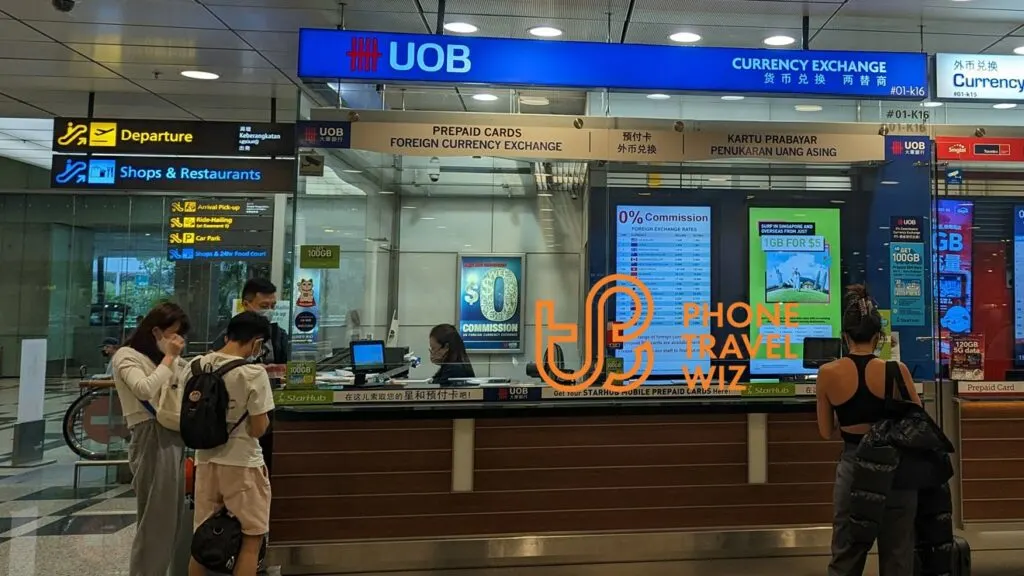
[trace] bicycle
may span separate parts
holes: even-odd
[[[64,439],[69,448],[81,459],[93,461],[116,460],[126,458],[130,433],[123,419],[120,403],[112,389],[114,383],[107,381],[82,381],[83,393],[70,405],[63,418],[62,430]]]

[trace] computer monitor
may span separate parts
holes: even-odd
[[[385,351],[385,345],[383,341],[352,341],[350,344],[350,349],[352,364],[352,369],[354,373],[363,373],[382,372],[386,370]]]
[[[840,338],[831,338],[805,337],[803,343],[803,367],[810,369],[820,368],[823,365],[838,359],[842,356],[842,342]]]

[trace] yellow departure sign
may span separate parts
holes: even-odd
[[[113,154],[213,156],[235,157],[239,156],[294,157],[294,124],[178,121],[76,118],[57,118],[54,125],[53,150],[57,153],[84,153]]]

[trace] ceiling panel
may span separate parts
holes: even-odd
[[[247,31],[240,31],[239,33],[245,41],[254,49],[262,51],[297,53],[298,49],[298,32],[269,32]]]
[[[86,24],[70,22],[33,22],[33,26],[62,43],[79,43],[148,46],[173,46],[199,48],[244,49],[248,48],[236,34],[228,30],[210,30],[195,28],[164,28],[152,26],[126,26]]]
[[[277,8],[282,9],[289,8],[309,10],[336,10],[339,4],[344,3],[347,11],[354,10],[376,10],[388,12],[416,12],[415,0],[344,0],[340,2],[336,0],[199,0],[199,2],[211,7],[221,6],[267,8]]]
[[[7,41],[18,42],[38,42],[49,41],[45,36],[17,21],[9,19],[0,19],[0,38]]]
[[[72,61],[85,59],[81,56],[56,42],[35,42],[15,41],[0,39],[0,59],[52,60]]]
[[[801,30],[797,28],[774,27],[766,28],[717,27],[715,28],[701,28],[694,30],[704,35],[701,45],[758,48],[763,48],[762,40],[768,36],[779,34],[786,34],[798,39],[801,35]],[[627,43],[668,44],[667,37],[673,33],[680,31],[679,26],[674,24],[634,22],[630,25],[626,39]],[[686,50],[687,46],[679,46],[679,50]]]
[[[36,60],[8,59],[0,59],[0,76],[45,76],[67,78],[117,78],[116,74],[95,63],[86,61]],[[11,78],[5,81],[0,79],[0,86],[4,86],[8,82],[12,82]]]
[[[340,19],[337,12],[332,10],[316,10],[261,8],[219,6],[213,6],[209,8],[231,28],[237,30],[282,31],[295,31],[304,27],[334,27],[340,24]]]
[[[346,11],[345,28],[352,30],[370,30],[397,33],[415,33],[420,34],[433,32],[433,28],[436,24],[436,13],[428,12],[422,18],[418,12],[387,12],[365,11]],[[430,28],[424,25],[425,18]]]
[[[260,53],[254,50],[232,50],[201,48],[145,46],[130,46],[87,44],[69,44],[72,49],[95,61],[110,64],[120,63],[131,64],[145,64],[151,66],[179,66],[185,68],[207,67],[222,68],[230,67],[253,68],[273,67]]]
[[[886,31],[920,33],[922,25],[925,33],[958,35],[993,36],[1001,36],[1014,30],[1019,25],[1009,21],[993,23],[967,22],[952,20],[928,19],[924,20],[910,19],[875,18],[856,16],[850,16],[845,10],[834,18],[829,20],[818,18],[812,19],[811,24],[812,30],[824,26],[828,29],[833,29],[857,31]]]
[[[0,81],[3,92],[9,95],[16,95],[27,90],[44,90],[77,92],[84,101],[89,91],[104,92],[135,92],[142,91],[130,81],[117,78],[72,78],[64,77],[23,75],[15,80],[4,79]]]
[[[987,54],[1012,54],[1014,49],[1019,47],[1024,46],[1024,38],[1017,36],[1013,36],[998,41],[989,49],[984,52]]]
[[[605,19],[607,13],[611,12],[614,18],[623,19],[630,4],[629,0],[547,0],[543,1],[505,0],[446,0],[446,14],[453,15],[469,14],[476,15],[494,15],[539,18],[544,19]],[[471,19],[448,17],[447,21],[465,21],[473,23]],[[436,11],[436,3],[431,7],[424,6],[425,10]],[[673,2],[678,6],[679,0],[662,0]],[[636,0],[638,5],[645,0]]]
[[[217,22],[203,6],[191,0],[85,0],[77,2],[74,10],[68,14],[56,11],[49,1],[21,0],[3,0],[0,8],[14,18],[29,21],[56,22],[73,22],[89,24],[138,25],[149,26],[223,29],[222,25]]]
[[[122,76],[134,80],[149,80],[158,79],[168,82],[176,82],[182,84],[189,84],[189,94],[196,90],[203,91],[204,87],[197,84],[209,84],[211,81],[190,79],[181,76],[180,72],[188,68],[180,66],[156,66],[144,64],[120,64],[115,63],[106,65]],[[291,84],[290,80],[274,68],[248,68],[203,66],[201,70],[214,72],[220,75],[219,83],[270,83]],[[157,79],[155,72],[160,72]]]
[[[605,42],[608,37],[608,22],[603,19],[598,19],[514,18],[495,16],[478,16],[472,22],[480,28],[481,35],[500,37],[532,39],[527,30],[537,26],[552,26],[561,30],[565,33],[559,40],[567,40]],[[612,37],[616,42],[621,35],[622,17],[612,22]],[[434,16],[428,16],[428,22],[434,22]]]
[[[231,97],[241,94],[253,97],[263,97],[267,98],[293,96],[296,89],[292,84],[246,84],[217,81],[213,82],[204,82],[201,86],[194,82],[181,82],[174,80],[140,80],[138,84],[153,92],[168,95],[210,95],[222,97]]]
[[[34,118],[39,117],[42,113],[39,108],[34,107],[4,96],[0,95],[0,118],[5,117],[17,117]]]

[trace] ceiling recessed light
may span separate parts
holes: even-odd
[[[484,93],[482,94],[476,94],[472,96],[473,99],[478,101],[485,102],[490,102],[498,100],[498,96],[491,94]]]
[[[1015,54],[1024,55],[1024,46],[1019,46],[1013,50]]]
[[[1017,107],[1017,104],[1013,103],[999,103],[993,105],[993,108],[1002,110],[1007,109],[1012,109]]]
[[[474,25],[463,22],[450,22],[452,23],[447,23],[443,26],[446,31],[456,33],[469,34],[477,32],[478,28]]]
[[[766,38],[763,41],[764,44],[770,46],[787,46],[795,43],[795,39],[789,36],[781,35],[777,35]]]
[[[941,102],[927,101],[929,102],[922,102],[920,105],[923,107],[930,108],[934,108],[943,106],[943,103]]]
[[[899,183],[898,181],[888,180],[882,180],[879,184],[886,185],[898,185]],[[880,227],[880,229],[888,229],[888,227]]]
[[[547,26],[540,26],[529,29],[529,33],[532,35],[537,37],[548,38],[558,37],[562,35],[562,31],[556,28]]]
[[[681,43],[692,43],[700,41],[703,38],[698,34],[690,32],[678,32],[669,36],[669,39],[674,42]]]
[[[670,96],[666,94],[663,94],[658,93],[654,94],[650,94],[646,97],[651,100],[666,100],[670,98]]]
[[[361,170],[351,169],[343,169],[342,172],[352,174],[358,174],[363,172]]]
[[[745,99],[745,96],[733,95],[727,95],[721,97],[721,100],[726,101],[740,101]]]
[[[187,70],[180,73],[180,74],[185,77],[193,79],[206,80],[215,80],[219,78],[219,75],[211,72],[199,71],[191,70]]]
[[[799,105],[795,105],[794,109],[799,112],[817,112],[822,110],[824,108],[820,105],[815,105],[801,104]]]
[[[434,217],[421,217],[421,220],[427,221],[431,221],[437,219]]]
[[[519,101],[521,105],[530,106],[546,106],[550,104],[549,99],[545,97],[529,96],[520,96]]]

